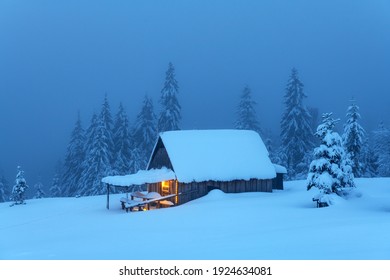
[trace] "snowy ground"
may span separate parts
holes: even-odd
[[[119,201],[120,195],[111,196],[111,210],[105,210],[105,196],[74,198],[51,198],[36,200],[27,200],[27,204],[9,207],[9,203],[0,203],[0,259],[144,259],[325,259],[390,259],[390,178],[356,179],[362,197],[346,200],[338,199],[332,207],[317,209],[311,200],[313,192],[307,192],[303,181],[285,182],[285,191],[276,191],[272,193],[255,193],[227,194],[214,190],[204,197],[181,206],[151,211],[126,213],[120,209]]]

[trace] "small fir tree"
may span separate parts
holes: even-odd
[[[57,197],[61,196],[60,176],[56,173],[53,178],[52,181],[50,188],[50,193],[51,197]]]
[[[344,126],[343,142],[346,152],[348,153],[352,163],[352,170],[356,178],[362,176],[363,171],[363,167],[361,163],[361,154],[365,136],[365,131],[359,123],[360,115],[358,111],[359,107],[356,105],[354,100],[352,100],[352,104],[348,108],[346,116],[347,120]]]
[[[34,185],[35,190],[36,188],[36,193],[34,197],[36,199],[40,199],[44,197],[46,195],[44,191],[43,190],[44,187],[42,183],[40,181]]]
[[[319,125],[315,134],[320,139],[321,143],[320,146],[314,149],[314,160],[311,162],[309,172],[307,179],[307,188],[309,191],[312,187],[319,189],[321,194],[328,194],[335,193],[339,195],[343,195],[352,188],[355,187],[353,174],[349,159],[343,147],[341,138],[338,133],[333,130],[338,120],[332,119],[332,113],[323,114],[323,122]]]
[[[12,198],[14,202],[11,206],[14,205],[21,204],[25,204],[24,200],[25,198],[25,193],[29,186],[28,186],[24,177],[24,172],[19,165],[17,168],[17,173],[16,177],[15,184],[12,190]]]
[[[180,130],[181,112],[181,107],[177,97],[179,88],[175,76],[175,69],[172,63],[169,63],[168,69],[166,72],[166,76],[165,81],[161,94],[160,103],[162,107],[158,120],[158,131],[161,132],[175,130]]]
[[[255,108],[256,102],[252,98],[251,89],[247,86],[245,86],[242,93],[240,97],[240,101],[237,110],[237,119],[235,125],[235,129],[253,130],[261,134],[259,122],[258,122]]]

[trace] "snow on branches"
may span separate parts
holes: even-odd
[[[307,189],[309,190],[314,187],[318,189],[322,195],[327,195],[333,193],[343,196],[346,195],[351,188],[355,187],[351,164],[350,160],[342,145],[342,140],[339,134],[333,130],[338,120],[332,119],[332,113],[325,113],[323,116],[323,122],[319,125],[315,134],[320,140],[320,146],[314,149],[314,160],[311,162],[307,179]]]

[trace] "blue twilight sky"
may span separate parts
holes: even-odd
[[[78,111],[80,111],[84,126],[88,125],[92,112],[98,111],[106,92],[114,114],[122,100],[132,122],[140,108],[143,96],[147,94],[153,98],[157,114],[159,109],[158,99],[169,61],[175,65],[180,91],[179,99],[183,110],[182,128],[233,128],[238,97],[245,85],[249,85],[258,104],[257,109],[261,125],[278,136],[284,89],[292,67],[297,67],[307,95],[306,105],[320,108],[320,112],[332,111],[343,120],[350,98],[354,96],[361,109],[362,121],[367,130],[373,130],[381,119],[390,126],[390,0],[332,0],[322,1],[300,0],[131,0],[102,1],[70,0],[65,1],[47,0],[0,0],[0,168],[10,181],[14,180],[17,165],[23,165],[28,182],[33,185],[41,175],[48,185],[54,163],[64,154]]]

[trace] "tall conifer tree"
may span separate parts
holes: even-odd
[[[120,103],[118,111],[115,118],[113,138],[114,150],[114,167],[113,165],[114,172],[112,173],[122,175],[131,173],[130,168],[132,157],[131,159],[132,140],[130,135],[128,118],[122,103]]]
[[[295,175],[303,171],[298,169],[297,171],[299,163],[303,162],[306,154],[312,151],[313,145],[313,133],[311,129],[311,116],[303,101],[307,96],[304,94],[303,87],[304,87],[298,76],[298,72],[294,67],[286,87],[286,92],[284,96],[284,102],[285,108],[281,122],[281,148],[284,154],[288,171],[291,178],[295,178]]]
[[[168,69],[166,72],[166,76],[163,89],[161,90],[161,94],[160,103],[162,108],[158,120],[158,131],[160,132],[180,129],[181,113],[181,107],[177,98],[179,87],[175,77],[175,69],[172,63],[169,63]]]
[[[3,175],[2,177],[1,175],[0,180],[0,203],[8,201],[10,197],[10,187],[8,182]]]
[[[363,168],[361,161],[361,157],[362,147],[364,142],[365,132],[361,125],[359,123],[360,116],[359,112],[359,108],[352,99],[352,104],[348,107],[346,116],[347,118],[346,122],[344,126],[343,143],[346,150],[352,162],[352,169],[356,178],[362,176],[362,172]]]
[[[151,99],[147,96],[145,96],[141,110],[137,116],[135,122],[133,131],[134,139],[134,161],[137,161],[137,156],[138,158],[138,167],[142,169],[146,168],[147,163],[155,143],[157,136],[156,122],[156,118],[153,107],[153,103]],[[132,167],[137,168],[137,165],[136,165]],[[138,170],[132,170],[135,172]],[[132,163],[137,164],[137,162]]]
[[[114,149],[112,133],[112,118],[109,104],[106,96],[103,103],[101,111],[98,117],[94,115],[90,126],[87,133],[88,140],[87,138],[86,154],[83,171],[80,182],[79,195],[97,195],[102,194],[106,191],[101,186],[101,180],[102,178],[113,174],[112,165],[114,156],[113,155],[113,149]]]
[[[378,167],[377,171],[379,176],[384,177],[390,177],[390,130],[381,122],[376,130],[373,131],[373,148],[376,158],[377,156]]]
[[[251,91],[249,87],[245,86],[242,93],[240,97],[240,101],[237,110],[237,119],[235,125],[235,129],[240,129],[253,130],[261,134],[260,127],[257,117],[256,110],[255,111],[256,102],[253,100]]]
[[[63,189],[61,195],[64,196],[73,196],[77,193],[79,185],[79,181],[83,170],[83,163],[85,159],[85,132],[82,126],[80,115],[79,113],[74,128],[71,134],[70,141],[68,145],[64,162],[63,174],[58,174],[58,176],[61,176],[59,180],[61,183]],[[59,196],[60,194],[56,192],[56,196]]]

